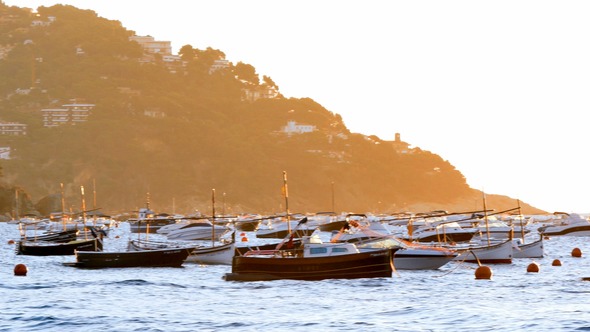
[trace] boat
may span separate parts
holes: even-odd
[[[427,242],[445,242],[452,243],[469,242],[479,230],[471,228],[463,228],[455,221],[447,221],[436,224],[431,227],[425,226],[414,230],[406,239],[410,241]]]
[[[511,264],[513,256],[513,247],[512,238],[501,242],[477,246],[471,245],[460,248],[458,246],[454,248],[460,253],[454,260],[474,263],[499,264]]]
[[[250,251],[241,256],[234,256],[232,263],[232,271],[224,276],[225,281],[264,281],[284,279],[305,280],[344,279],[391,277],[393,271],[392,256],[392,251],[388,249],[370,251],[362,253],[351,243],[325,243],[309,241],[310,237],[305,235],[302,249],[283,249]]]
[[[442,247],[426,246],[408,242],[391,235],[378,239],[373,239],[361,242],[356,244],[361,252],[366,251],[384,248],[396,249],[393,255],[393,262],[396,270],[435,270],[440,268],[455,259],[458,255],[457,251]]]
[[[282,239],[290,235],[289,230],[291,229],[295,229],[298,223],[298,220],[291,220],[287,222],[285,221],[278,221],[271,223],[265,228],[258,228],[256,232],[256,238],[275,238]],[[306,226],[302,227],[300,226],[296,231],[296,237],[310,236],[315,230],[315,228],[311,228]]]
[[[549,221],[549,224],[538,228],[538,232],[543,236],[590,236],[590,221],[575,212],[570,214],[562,212],[555,212],[556,218]]]
[[[103,243],[101,239],[97,238],[93,238],[91,239],[77,239],[67,242],[34,241],[19,241],[16,247],[16,254],[19,255],[44,256],[71,255],[75,255],[75,251],[102,251],[103,247]]]
[[[185,223],[175,229],[169,231],[166,235],[167,239],[172,240],[194,241],[197,240],[213,240],[217,241],[228,229],[227,227],[211,223],[209,220],[198,220]]]
[[[21,241],[44,241],[61,243],[68,242],[75,240],[79,231],[75,229],[60,231],[48,231],[38,235],[36,234],[29,236],[25,234],[21,234]]]
[[[535,241],[527,243],[522,239],[520,238],[513,239],[513,258],[540,258],[544,257],[544,253],[543,236],[539,236],[539,238]]]
[[[65,263],[63,265],[81,268],[117,268],[140,267],[181,267],[184,262],[192,250],[188,248],[165,248],[161,249],[134,251],[102,252],[75,251],[76,261],[72,263]]]
[[[422,245],[404,240],[392,234],[386,234],[386,228],[379,222],[373,222],[368,225],[362,226],[355,221],[351,221],[352,225],[347,224],[337,233],[333,235],[331,241],[336,242],[353,242],[361,252],[379,249],[392,249],[394,257],[393,262],[396,270],[424,270],[437,269],[451,261],[459,254],[455,251],[447,248]],[[346,238],[345,235],[351,235]]]
[[[169,249],[175,248],[191,250],[191,252],[184,262],[189,263],[227,265],[231,265],[233,257],[235,253],[235,243],[234,241],[226,243],[215,243],[211,245],[182,243],[166,241],[164,242],[139,239],[129,241],[128,250],[135,251]]]

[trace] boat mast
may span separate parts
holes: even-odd
[[[521,211],[520,201],[518,198],[517,200],[518,216],[520,225],[521,237],[523,241],[523,244],[525,244],[525,234],[524,230],[523,221],[524,218]]]
[[[212,189],[212,219],[211,223],[212,229],[212,233],[211,237],[212,243],[212,247],[214,247],[215,243],[215,189]]]
[[[83,229],[85,232],[86,234],[86,208],[85,201],[84,186],[81,186],[81,191],[82,209],[82,215]]]
[[[489,225],[487,212],[486,203],[485,192],[482,191],[483,195],[483,203],[484,217],[486,228],[487,238],[488,246],[492,245],[491,244],[490,237]]]
[[[64,188],[64,184],[62,183],[60,183],[61,193],[61,212],[62,212],[61,216],[63,228],[64,232],[65,231],[67,227],[66,226],[65,207]]]
[[[286,211],[287,221],[288,233],[291,234],[290,217],[288,202],[288,195],[287,176],[287,172],[283,170],[283,195],[284,193]]]

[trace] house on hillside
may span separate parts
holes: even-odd
[[[129,40],[139,43],[146,52],[152,54],[171,55],[172,53],[171,41],[157,41],[151,36],[129,36]]]
[[[15,136],[26,135],[27,133],[27,125],[25,124],[18,123],[12,122],[8,122],[6,123],[0,123],[0,135],[11,135]]]
[[[11,148],[9,147],[0,147],[0,159],[7,160],[11,159],[10,156]]]
[[[312,125],[306,125],[298,124],[294,121],[288,121],[287,125],[282,128],[282,132],[290,136],[294,134],[300,134],[313,132],[316,130],[316,126]]]
[[[42,109],[43,121],[45,127],[56,127],[65,124],[69,124],[74,125],[82,122],[86,122],[92,110],[96,106],[93,104],[73,103],[71,104],[66,104],[62,105],[62,108],[48,109]]]

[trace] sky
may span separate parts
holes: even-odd
[[[410,145],[439,155],[462,173],[471,187],[492,194],[506,195],[549,212],[590,212],[590,136],[590,122],[585,114],[590,107],[590,1],[505,0],[483,1],[397,0],[204,0],[133,1],[99,0],[3,0],[5,4],[33,8],[64,4],[95,11],[100,17],[120,21],[125,28],[160,40],[171,41],[174,54],[185,44],[202,50],[208,47],[222,51],[231,63],[243,62],[254,66],[260,76],[270,76],[285,97],[311,98],[330,111],[341,115],[346,126],[353,132],[393,140],[397,132]]]

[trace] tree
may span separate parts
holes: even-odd
[[[268,76],[263,75],[263,80],[264,84],[268,86],[268,87],[275,88],[278,92],[279,88],[273,80]]]
[[[234,70],[234,74],[240,79],[246,81],[255,85],[259,85],[260,84],[260,80],[258,74],[257,74],[255,69],[252,65],[246,64],[242,62],[239,62],[235,65]]]

